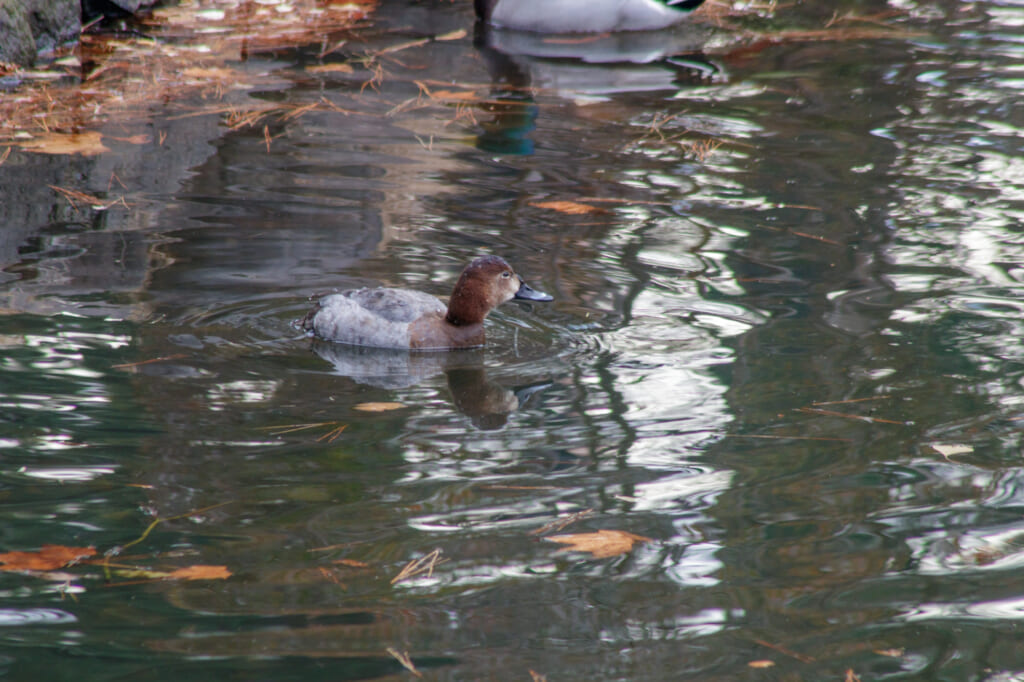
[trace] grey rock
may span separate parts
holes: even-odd
[[[80,6],[78,0],[0,0],[0,61],[26,66],[32,65],[40,52],[50,51],[63,44],[76,40],[81,30]]]
[[[141,8],[147,8],[156,4],[157,0],[108,0],[113,4],[130,13],[135,13]]]
[[[23,3],[27,6],[29,23],[35,39],[36,52],[50,51],[64,44],[77,40],[81,30],[81,9],[79,0],[27,0]]]
[[[22,65],[29,65],[33,63],[37,50],[35,40],[31,30],[27,8],[22,0],[0,0],[0,61]]]

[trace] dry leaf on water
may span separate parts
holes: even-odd
[[[196,565],[177,569],[173,571],[164,571],[144,569],[120,568],[113,571],[119,576],[125,578],[134,578],[142,580],[205,580],[225,579],[231,576],[231,572],[224,566],[214,565]]]
[[[464,29],[460,29],[433,37],[435,41],[449,41],[458,40],[466,37],[468,32]]]
[[[202,580],[225,579],[231,576],[231,572],[225,566],[217,565],[194,565],[187,567],[179,568],[167,575],[166,579],[173,580]]]
[[[404,403],[396,402],[366,402],[355,405],[352,409],[368,412],[381,412],[399,409],[405,407]]]
[[[335,560],[331,563],[333,563],[354,568],[369,568],[370,564],[360,561],[352,559],[343,558]]]
[[[344,73],[349,74],[354,72],[354,68],[350,65],[346,63],[327,63],[329,64],[307,66],[305,70],[309,73]]]
[[[535,207],[553,210],[570,215],[599,214],[605,214],[609,212],[605,209],[582,203],[570,201],[549,201],[545,202],[531,202],[530,205]]]
[[[13,551],[15,552],[0,553],[0,570],[13,571],[29,570],[48,571],[61,568],[79,559],[94,555],[97,551],[92,547],[71,547],[55,545],[44,545],[41,549],[35,552]]]
[[[37,136],[30,140],[18,142],[19,146],[28,151],[50,154],[80,154],[89,156],[111,151],[108,147],[102,144],[102,135],[98,132],[93,131],[73,134],[49,133]]]
[[[759,669],[768,668],[772,667],[775,665],[773,661],[765,659],[747,662],[748,667]]]
[[[618,530],[601,530],[596,532],[553,536],[545,538],[550,541],[567,545],[567,550],[591,553],[596,558],[607,558],[627,553],[632,550],[634,545],[639,542],[652,542],[653,539]]]
[[[974,451],[972,446],[959,444],[954,444],[932,443],[931,447],[947,458],[958,455],[966,454],[970,454]]]
[[[430,97],[435,100],[458,101],[475,101],[480,99],[474,91],[464,91],[438,90],[430,93]]]

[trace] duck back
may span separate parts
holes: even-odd
[[[304,328],[327,340],[354,345],[393,348],[411,348],[410,325],[418,321],[443,318],[447,307],[438,299],[430,295],[412,290],[377,288],[364,288],[326,296],[320,299],[317,306],[303,322]]]

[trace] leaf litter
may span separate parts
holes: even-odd
[[[96,554],[96,549],[92,547],[71,547],[59,545],[43,545],[38,551],[16,551],[0,553],[0,570],[7,571],[51,571],[69,566]]]
[[[133,578],[138,580],[115,582],[113,586],[122,586],[141,582],[168,581],[222,580],[232,576],[231,572],[226,566],[200,564],[163,570],[152,569],[135,565],[113,564],[110,558],[122,554],[124,549],[144,541],[158,524],[175,519],[191,517],[226,504],[222,503],[177,516],[154,520],[138,538],[121,546],[111,548],[100,558],[94,558],[98,552],[95,547],[76,547],[46,544],[36,551],[15,551],[0,553],[0,571],[24,572],[48,579],[69,582],[77,576],[59,570],[82,565],[101,566],[108,579],[114,575],[123,578]]]
[[[600,530],[595,532],[552,536],[544,538],[549,541],[566,545],[565,551],[573,551],[589,553],[596,558],[608,558],[625,554],[631,551],[636,544],[641,543],[653,542],[653,539],[624,531],[616,530]]]
[[[31,152],[55,154],[98,154],[109,150],[95,129],[107,121],[145,121],[157,107],[173,115],[175,109],[192,113],[228,113],[224,103],[232,91],[243,91],[281,81],[281,75],[244,69],[249,54],[320,42],[330,35],[356,27],[374,11],[377,0],[350,0],[344,3],[324,3],[317,0],[289,0],[254,2],[243,0],[184,0],[174,5],[158,8],[139,18],[144,27],[158,38],[83,33],[73,53],[53,62],[48,73],[57,79],[40,79],[35,71],[14,71],[8,76],[21,79],[23,85],[0,99],[0,143],[6,142]],[[235,108],[267,108],[265,103],[241,101]],[[128,143],[144,143],[140,137],[128,136]]]
[[[58,80],[41,79],[38,72],[13,70],[13,78],[20,78],[24,85],[0,101],[0,140],[39,153],[103,153],[105,143],[87,138],[87,142],[71,139],[108,120],[123,122],[147,119],[156,107],[189,115],[224,114],[242,124],[255,125],[264,115],[288,115],[292,107],[242,98],[234,106],[223,106],[232,93],[278,83],[286,77],[272,71],[259,72],[245,68],[248,55],[319,43],[321,58],[352,42],[345,33],[364,25],[377,8],[377,0],[353,0],[327,3],[317,0],[185,0],[172,6],[160,7],[140,18],[141,25],[156,37],[132,37],[84,32],[77,48],[52,62],[45,74]],[[786,7],[775,2],[757,3],[710,0],[696,12],[697,19],[720,26],[733,33],[732,47],[717,51],[748,50],[780,42],[904,38],[915,35],[889,22],[900,13],[890,11],[864,16],[837,13],[821,28],[767,31],[747,29],[728,23],[733,19],[747,17],[768,18]],[[362,86],[376,90],[386,76],[380,60],[394,61],[394,55],[439,41],[462,40],[468,33],[462,29],[443,34],[400,41],[350,56],[345,62],[306,67],[306,73],[352,73],[357,65],[373,74]],[[477,125],[473,108],[489,101],[476,93],[490,85],[445,83],[436,93],[427,93],[430,104],[457,107],[454,121]],[[672,141],[702,160],[723,142],[719,139]],[[312,108],[336,108],[324,99]]]

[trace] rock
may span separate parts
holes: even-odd
[[[0,0],[0,61],[31,67],[40,53],[48,52],[77,39],[81,31],[83,16],[91,19],[97,16],[126,16],[155,5],[158,0]]]
[[[29,21],[27,8],[22,0],[0,0],[0,61],[22,65],[29,65],[33,63],[37,50],[35,41]]]
[[[81,8],[78,0],[27,0],[26,4],[29,11],[29,21],[35,40],[37,53],[50,51],[64,44],[77,40],[81,30]]]
[[[147,8],[155,5],[158,0],[109,0],[114,4],[121,8],[123,10],[130,13],[135,13],[141,8]]]
[[[81,0],[82,14],[87,20],[100,16],[113,17],[124,17],[135,13],[142,9],[152,7],[159,0]]]
[[[76,40],[81,30],[80,6],[78,0],[0,0],[0,60],[26,66],[32,65],[40,52],[50,51],[63,44]]]

